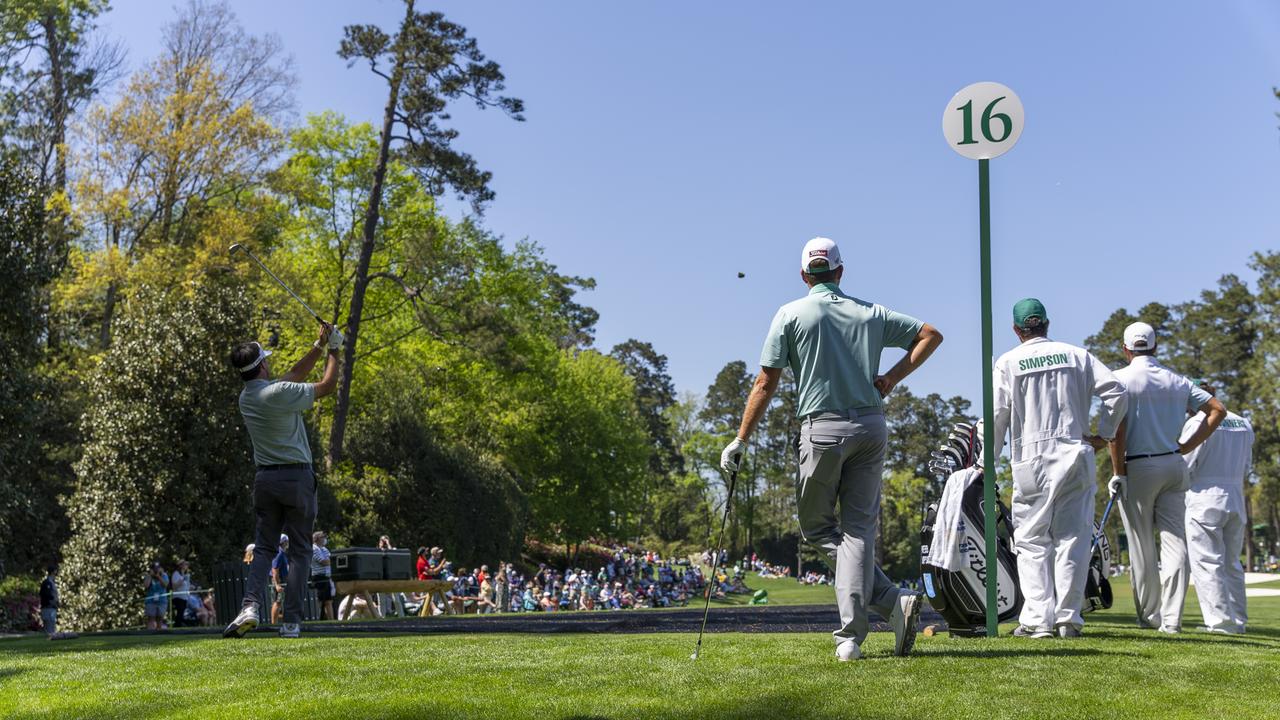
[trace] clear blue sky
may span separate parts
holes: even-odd
[[[951,152],[942,139],[941,116],[951,94],[973,81],[994,80],[1014,88],[1026,108],[1026,127],[1016,149],[992,162],[994,285],[997,354],[1016,342],[1008,328],[1011,304],[1029,294],[1045,301],[1057,339],[1081,343],[1116,307],[1189,300],[1226,272],[1244,275],[1251,251],[1280,248],[1280,135],[1272,86],[1280,83],[1280,4],[1265,0],[1047,4],[1003,1],[975,4],[808,3],[783,9],[776,3],[449,2],[421,4],[465,25],[506,72],[509,92],[526,100],[528,122],[514,123],[497,113],[457,112],[458,144],[494,174],[495,199],[485,225],[511,240],[529,236],[566,273],[596,277],[599,287],[583,299],[601,312],[597,344],[605,350],[630,337],[647,340],[668,357],[677,389],[702,392],[727,360],[744,359],[753,369],[775,308],[801,294],[797,255],[806,239],[823,234],[839,241],[846,259],[845,290],[934,323],[948,338],[934,359],[907,382],[916,391],[981,398],[976,164]],[[278,34],[298,64],[300,113],[334,109],[357,121],[380,119],[386,91],[364,67],[346,68],[335,52],[345,23],[378,23],[390,31],[403,9],[392,0],[233,0],[232,5],[249,32]],[[127,43],[134,66],[154,55],[160,26],[172,17],[168,2],[116,0],[103,26]]]

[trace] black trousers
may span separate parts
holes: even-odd
[[[282,533],[289,537],[288,561],[289,565],[283,611],[283,623],[300,623],[312,555],[311,537],[316,513],[316,477],[311,469],[283,469],[259,470],[255,476],[253,499],[256,519],[255,546],[244,604],[256,604],[261,615],[269,608],[269,596],[266,591],[273,560],[278,551],[279,537]]]

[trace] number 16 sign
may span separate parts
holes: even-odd
[[[1016,94],[1006,86],[992,82],[982,82],[968,86],[956,94],[948,104],[943,117],[944,136],[953,150],[967,158],[977,160],[995,158],[1012,148],[1019,138],[1024,124],[1023,106]]]
[[[1010,150],[1020,137],[1024,121],[1023,106],[1015,93],[1000,83],[982,82],[965,87],[952,98],[944,110],[943,121],[944,137],[953,150],[966,158],[978,161],[982,327],[983,429],[983,469],[986,480],[984,489],[986,580],[986,629],[988,637],[996,637],[999,619],[997,608],[997,573],[990,569],[998,566],[996,531],[996,509],[994,439],[993,363],[989,167],[989,160]]]

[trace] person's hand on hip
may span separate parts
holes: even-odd
[[[895,387],[896,383],[886,375],[880,375],[874,379],[873,384],[883,400]]]
[[[721,455],[721,466],[724,471],[729,472],[736,472],[739,468],[739,462],[746,447],[746,441],[740,438],[735,437],[733,441],[726,446]]]

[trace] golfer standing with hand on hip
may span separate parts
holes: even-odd
[[[314,347],[279,379],[272,379],[267,358],[271,353],[255,342],[242,343],[232,351],[230,360],[245,382],[238,404],[253,443],[256,472],[253,489],[253,501],[256,520],[254,551],[242,611],[224,631],[224,637],[242,637],[258,624],[262,608],[267,605],[266,582],[274,557],[274,549],[282,533],[289,538],[289,570],[280,636],[295,638],[299,636],[303,601],[312,553],[311,540],[316,511],[316,480],[302,412],[312,407],[317,399],[333,393],[337,383],[340,350],[344,339],[341,332],[324,323]],[[312,371],[322,352],[328,350],[322,380],[315,384],[302,382]]]
[[[1190,474],[1190,486],[1186,494],[1186,513],[1185,524],[1191,579],[1194,583],[1206,631],[1228,634],[1244,634],[1247,621],[1245,574],[1239,559],[1248,528],[1244,489],[1252,467],[1252,453],[1255,437],[1251,422],[1228,410],[1226,416],[1217,430],[1197,448],[1185,455]],[[1181,438],[1188,441],[1208,418],[1204,413],[1196,412],[1183,426]],[[1202,382],[1198,386],[1214,396],[1214,389]]]
[[[845,661],[861,658],[860,647],[869,632],[868,607],[889,618],[895,633],[895,655],[907,655],[913,645],[921,600],[919,594],[901,590],[875,565],[874,552],[887,433],[881,399],[930,356],[943,339],[936,329],[916,319],[848,295],[838,288],[845,270],[835,241],[815,237],[803,247],[800,277],[810,289],[807,296],[783,306],[774,317],[761,353],[761,371],[750,393],[738,435],[722,452],[721,466],[727,471],[735,471],[748,440],[772,399],[783,368],[790,367],[797,383],[801,428],[797,506],[802,537],[834,560],[836,597],[842,625],[834,633],[837,659]],[[886,346],[907,349],[907,355],[884,375],[877,375],[882,351]]]
[[[1128,413],[1110,448],[1115,475],[1108,486],[1119,495],[1122,521],[1128,537],[1132,571],[1132,584],[1139,627],[1154,628],[1169,634],[1179,633],[1188,582],[1188,560],[1184,526],[1186,491],[1189,485],[1188,467],[1183,457],[1197,448],[1218,428],[1227,414],[1221,403],[1189,380],[1165,368],[1155,358],[1157,344],[1153,327],[1137,321],[1126,328],[1123,335],[1123,351],[1130,364],[1114,372],[1129,392]],[[1188,413],[1200,411],[1207,417],[1184,442],[1178,442]],[[1159,559],[1157,563],[1156,532],[1160,534]]]

